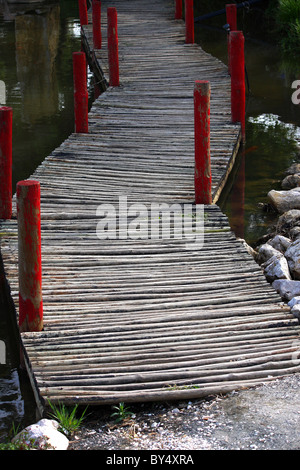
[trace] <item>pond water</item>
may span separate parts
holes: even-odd
[[[13,107],[13,185],[30,175],[42,160],[74,130],[72,52],[80,49],[80,33],[77,4],[75,0],[60,0],[59,2],[25,5],[13,6],[3,1],[0,5],[0,37],[1,45],[0,68],[0,80],[4,81],[7,87],[6,104]],[[237,163],[219,202],[222,209],[228,216],[232,227],[238,235],[253,243],[266,232],[269,224],[273,222],[274,216],[262,210],[258,203],[265,202],[269,190],[279,188],[284,170],[298,158],[293,139],[300,132],[300,107],[293,104],[291,100],[292,92],[291,83],[300,76],[300,67],[288,61],[283,61],[279,50],[268,42],[261,25],[261,9],[254,8],[249,11],[239,9],[238,26],[244,31],[246,38],[245,48],[246,64],[250,87],[247,101],[246,142],[237,159]],[[0,295],[0,341],[4,341],[6,349],[5,365],[0,363],[0,441],[5,438],[12,423],[24,425],[33,422],[35,414],[34,403],[29,384],[18,368],[18,349],[13,336],[4,297]],[[196,25],[196,39],[204,49],[227,63],[227,49],[226,34],[222,27],[226,21],[222,15]],[[204,2],[196,1],[196,16],[225,7],[223,1],[215,0]]]

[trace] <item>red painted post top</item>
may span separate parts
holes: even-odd
[[[87,72],[86,57],[84,52],[73,52],[73,69],[74,91],[74,103],[75,125],[75,133],[88,133],[88,101],[87,78]]]
[[[88,25],[88,19],[87,4],[87,0],[78,0],[79,12],[80,22],[81,26],[86,25]]]
[[[193,44],[194,42],[194,0],[185,0],[185,17],[186,37],[186,43],[189,44]]]
[[[11,219],[12,213],[12,116],[13,112],[11,107],[1,107],[0,110],[0,219]]]
[[[211,93],[209,81],[196,81],[194,89],[194,118],[195,140],[195,204],[212,204],[211,185],[211,174],[210,151],[210,97]]]
[[[43,328],[43,311],[42,288],[42,270],[41,247],[41,228],[40,205],[40,183],[36,181],[27,180],[18,182],[17,187],[17,204],[18,226],[18,246],[19,268],[19,326],[20,332],[29,331],[41,331]]]
[[[108,52],[109,74],[109,86],[120,86],[119,77],[119,64],[118,41],[117,13],[116,8],[110,6],[107,10],[107,28]]]
[[[230,31],[236,31],[237,29],[237,5],[235,4],[227,4],[226,7],[226,20],[230,27]]]
[[[102,45],[101,23],[101,1],[99,0],[93,0],[92,4],[92,8],[93,30],[93,41],[94,49],[101,49]]]

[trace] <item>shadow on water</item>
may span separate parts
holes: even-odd
[[[235,169],[219,201],[219,205],[229,218],[231,226],[237,235],[246,239],[248,243],[253,244],[264,235],[275,220],[275,214],[263,210],[261,205],[267,201],[267,193],[273,189],[280,189],[280,183],[288,166],[299,159],[299,152],[295,144],[295,139],[300,140],[300,106],[292,103],[292,82],[300,78],[300,63],[293,58],[283,57],[274,40],[266,30],[266,22],[269,16],[265,13],[268,2],[262,1],[251,8],[238,10],[238,29],[243,30],[245,37],[245,62],[250,89],[247,90],[246,129],[246,146],[240,150]],[[226,31],[221,27],[227,22],[224,14],[196,24],[195,35],[197,42],[208,52],[217,57],[226,64],[228,60]],[[224,2],[216,0],[212,2],[197,2],[196,17],[225,7]],[[268,22],[267,29],[272,30],[272,25]]]
[[[70,0],[32,2],[15,4],[4,0],[0,0],[0,38],[1,44],[0,67],[0,80],[6,84],[6,103],[1,103],[13,108],[13,189],[17,182],[30,177],[38,165],[74,131],[73,82],[73,74],[72,53],[81,50],[81,44],[78,3]],[[16,323],[12,319],[15,315],[7,301],[4,291],[2,274],[0,290],[0,346],[5,344],[5,362],[0,360],[0,441],[5,439],[12,424],[31,424],[36,419],[35,404],[27,376],[19,368],[19,349],[14,329]],[[91,104],[93,97],[92,78],[89,73],[89,96]]]

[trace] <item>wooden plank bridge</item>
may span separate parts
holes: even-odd
[[[215,204],[233,164],[240,142],[240,125],[230,123],[230,80],[226,66],[194,44],[184,44],[184,22],[174,20],[173,2],[166,0],[117,0],[113,2],[102,0],[103,48],[93,52],[91,25],[83,27],[83,38],[90,57],[107,75],[105,12],[106,6],[116,6],[118,13],[119,43],[121,86],[107,89],[94,103],[89,114],[89,132],[85,134],[74,133],[47,157],[31,177],[41,183],[44,331],[21,333],[27,367],[39,406],[48,398],[53,402],[106,404],[202,397],[258,384],[270,379],[299,371],[299,365],[292,359],[299,348],[299,324],[266,281],[259,267],[231,231],[226,217]],[[187,250],[185,238],[143,239],[98,239],[96,230],[99,219],[96,210],[102,204],[118,205],[121,196],[129,205],[136,203],[150,207],[152,203],[179,204],[183,207],[194,202],[194,156],[193,89],[195,80],[209,80],[211,84],[211,152],[214,204],[205,206],[204,227],[204,245],[198,250]],[[18,252],[15,199],[13,219],[1,223],[1,251],[12,298],[18,315]],[[122,213],[118,213],[116,226],[119,231]]]

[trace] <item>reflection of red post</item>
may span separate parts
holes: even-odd
[[[175,0],[175,19],[182,19],[182,0]]]
[[[119,86],[119,66],[118,43],[117,16],[117,10],[113,7],[109,7],[107,10],[107,18],[108,32],[107,36],[108,44],[108,51],[109,73],[109,82],[110,86]]]
[[[226,7],[226,21],[230,28],[230,31],[236,31],[237,29],[237,8],[236,4],[227,4]],[[231,75],[230,64],[230,44],[229,35],[227,36],[228,54],[228,66],[229,72]]]
[[[194,91],[194,116],[195,138],[195,204],[212,204],[211,187],[211,177],[210,154],[210,83],[207,81],[196,81]]]
[[[43,312],[42,289],[42,270],[41,247],[41,230],[40,207],[40,182],[27,180],[17,183],[17,201],[18,223],[18,246],[19,268],[19,328],[21,332],[28,331],[41,331],[43,328]]]
[[[231,191],[231,211],[232,215],[231,220],[231,225],[234,232],[237,237],[244,238],[245,236],[245,229],[244,216],[245,212],[244,208],[245,202],[245,151],[243,150],[241,157],[241,161],[235,180],[234,184],[233,191]]]
[[[101,24],[101,1],[99,0],[93,0],[92,7],[93,30],[93,39],[94,49],[101,49],[102,45]]]
[[[231,65],[231,105],[232,123],[239,122],[241,123],[243,141],[245,141],[245,72],[244,49],[244,34],[240,31],[230,32],[230,47],[231,57],[230,61]]]
[[[6,107],[1,107],[0,110],[0,219],[11,219],[12,213],[12,108]]]
[[[87,8],[87,4],[86,0],[78,0],[79,9],[79,13],[80,21],[81,26],[89,24],[88,23],[88,17]]]
[[[88,102],[87,79],[87,72],[86,57],[84,52],[74,52],[73,55],[74,94],[74,102],[75,124],[75,133],[88,133]]]
[[[185,0],[185,17],[186,37],[186,44],[190,44],[194,43],[194,11],[193,0]]]

